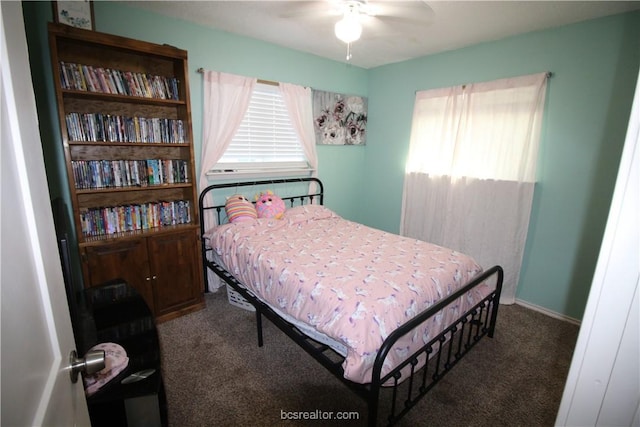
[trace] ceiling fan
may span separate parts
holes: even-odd
[[[300,7],[305,9],[289,10],[288,17],[302,14],[320,17],[328,15],[335,17],[334,32],[336,38],[347,45],[346,61],[352,59],[351,44],[359,40],[363,33],[363,27],[367,26],[371,32],[382,33],[384,27],[375,24],[384,21],[400,25],[423,25],[428,24],[433,15],[433,11],[424,0],[411,0],[407,1],[391,0],[323,0],[325,1],[297,2],[292,2],[294,8]]]

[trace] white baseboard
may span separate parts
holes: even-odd
[[[558,313],[537,305],[518,299],[516,299],[516,304],[517,304],[541,313],[560,320],[566,321],[579,326],[581,323],[581,321],[570,317],[563,314]]]

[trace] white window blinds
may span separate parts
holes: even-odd
[[[307,168],[308,166],[301,143],[294,129],[282,97],[277,86],[257,83],[254,89],[248,109],[241,124],[230,145],[213,170],[219,172],[225,171],[291,169]]]

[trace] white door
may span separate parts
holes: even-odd
[[[606,228],[585,312],[556,421],[556,426],[640,426],[640,292],[640,76],[639,72],[631,115]]]
[[[70,380],[69,355],[75,346],[55,235],[38,127],[34,93],[31,81],[21,2],[1,1],[0,67],[1,131],[1,204],[0,208],[1,228],[1,393],[2,399],[1,426],[90,426],[89,418],[81,380],[74,384]]]

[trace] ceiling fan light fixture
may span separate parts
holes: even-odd
[[[336,37],[345,43],[351,43],[358,40],[362,33],[362,27],[359,20],[359,12],[352,10],[347,10],[341,20],[336,23],[334,28]]]

